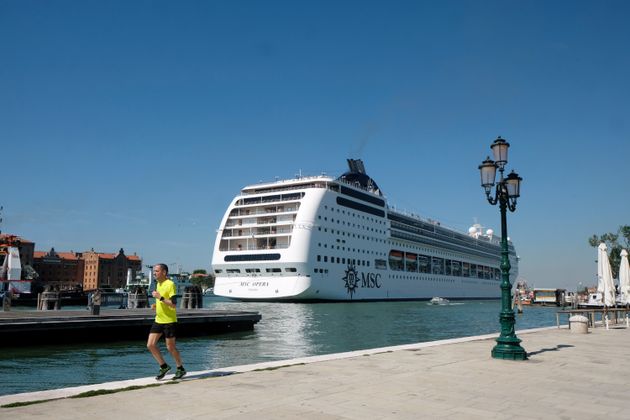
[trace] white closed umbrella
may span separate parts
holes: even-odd
[[[622,298],[622,302],[625,304],[630,304],[630,266],[628,260],[628,253],[624,248],[621,252],[621,262],[619,272],[620,291]]]
[[[615,302],[615,289],[610,265],[607,253],[607,248],[604,242],[599,244],[598,251],[598,292],[602,293],[602,298],[604,306],[614,306]]]
[[[607,308],[615,305],[615,291],[612,273],[607,253],[607,247],[603,242],[598,247],[598,287],[597,291],[602,294],[602,301],[606,310]],[[608,316],[606,311],[606,327],[608,330]]]

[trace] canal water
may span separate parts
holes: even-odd
[[[252,303],[228,301],[218,298],[204,298],[204,308],[240,311],[257,311],[263,318],[251,331],[225,334],[213,336],[178,339],[178,345],[187,371],[207,370],[237,365],[302,357],[492,333],[499,332],[500,300],[452,302],[448,305],[430,305],[425,301],[401,302],[292,304],[286,303]],[[39,346],[31,348],[3,348],[0,352],[0,395],[98,383],[152,376],[157,373],[158,367],[142,341],[59,346]],[[516,330],[555,325],[556,308],[526,307],[523,314],[516,314]],[[161,344],[168,363],[172,365],[172,358],[167,353],[162,340]]]

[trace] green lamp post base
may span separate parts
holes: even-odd
[[[525,350],[519,345],[520,339],[516,338],[515,343],[499,343],[493,348],[491,353],[492,357],[497,359],[512,360],[527,360],[527,354]]]
[[[506,306],[500,315],[500,319],[501,331],[499,336],[496,340],[496,344],[491,353],[492,357],[497,359],[512,360],[527,360],[527,352],[520,346],[521,340],[516,336],[515,329],[515,318],[513,310],[509,309],[509,303]],[[502,285],[502,289],[504,297],[503,301],[507,303],[510,299],[508,290],[511,286],[505,277],[505,281]]]

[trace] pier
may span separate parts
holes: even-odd
[[[159,417],[165,415],[171,419],[207,418],[220,419],[273,418],[346,419],[386,418],[391,419],[441,418],[470,419],[532,419],[555,418],[586,419],[627,419],[627,388],[630,383],[630,363],[626,362],[630,339],[630,328],[594,328],[587,334],[574,334],[566,327],[558,329],[554,327],[517,332],[529,354],[526,361],[493,360],[490,355],[497,334],[406,345],[223,368],[210,371],[191,372],[181,381],[156,381],[153,377],[55,390],[0,396],[0,416],[8,418],[62,418],[66,420],[85,418],[93,419]],[[171,386],[157,386],[83,398],[67,398],[73,396],[165,383]],[[20,407],[5,407],[10,403],[39,401],[52,400]],[[166,399],[169,406],[152,413],[147,407],[160,407]]]
[[[18,311],[0,312],[0,347],[40,344],[127,340],[146,340],[149,329],[155,319],[155,312],[149,309],[128,309],[126,310],[101,310],[99,315],[93,315],[88,311]],[[262,316],[256,312],[245,312],[199,309],[192,310],[178,309],[178,337],[207,335],[237,331],[252,330]]]

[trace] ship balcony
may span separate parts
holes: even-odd
[[[305,192],[298,192],[300,193],[295,193],[274,195],[270,195],[258,197],[249,197],[239,200],[234,204],[239,207],[254,206],[260,206],[261,204],[284,203],[292,201],[298,203],[304,196]],[[242,193],[241,196],[248,195]]]
[[[231,238],[250,238],[255,236],[264,235],[282,235],[291,234],[293,231],[293,225],[276,225],[274,226],[245,228],[243,229],[224,229],[221,237],[224,238],[230,237]]]
[[[231,217],[226,223],[225,228],[233,228],[250,227],[254,227],[258,225],[270,225],[274,224],[281,225],[293,224],[296,215],[288,215],[281,216],[275,217],[260,217],[256,219],[251,218],[245,220],[241,219],[237,220],[231,220]]]
[[[281,236],[277,237],[267,236],[262,237],[250,238],[234,238],[222,239],[219,248],[220,251],[245,251],[243,250],[251,251],[260,250],[281,249],[285,249],[290,246],[291,238],[290,236]]]
[[[243,218],[254,215],[254,216],[272,214],[288,214],[297,213],[299,206],[289,206],[280,208],[272,209],[265,208],[265,209],[254,208],[250,209],[242,208],[237,208],[233,209],[230,213],[230,218]]]

